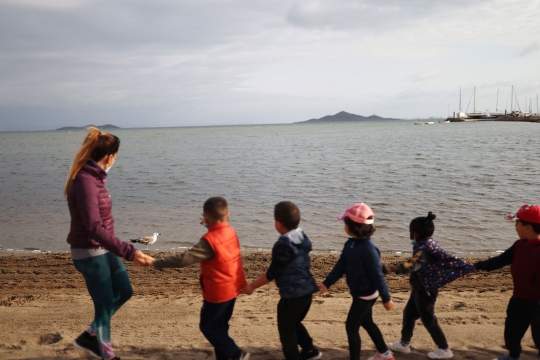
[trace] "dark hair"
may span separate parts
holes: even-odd
[[[538,235],[540,235],[540,224],[538,223],[534,223],[521,220],[518,220],[521,222],[522,226],[526,226],[528,225],[532,226],[533,231]]]
[[[205,201],[203,207],[203,211],[204,215],[211,218],[211,219],[216,221],[223,220],[227,217],[228,211],[228,204],[226,200],[222,197],[212,197]]]
[[[105,133],[100,132],[97,141],[93,150],[90,156],[91,159],[95,161],[99,161],[108,155],[113,155],[118,152],[120,143],[120,139],[116,136],[111,134]]]
[[[362,224],[355,222],[346,216],[343,221],[347,226],[349,230],[355,237],[360,239],[367,238],[371,236],[375,233],[376,229],[374,225],[372,224]]]
[[[422,240],[432,236],[434,232],[435,228],[433,221],[437,216],[431,212],[429,212],[427,217],[418,217],[412,220],[409,228],[411,233],[416,233],[420,238],[416,240]]]
[[[282,224],[287,230],[292,230],[297,228],[299,224],[300,220],[300,211],[297,206],[293,203],[289,201],[282,201],[275,205],[274,212],[274,216],[275,220]]]

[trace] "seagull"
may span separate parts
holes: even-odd
[[[146,250],[148,250],[148,246],[153,244],[156,242],[158,235],[162,235],[158,233],[153,233],[153,235],[150,235],[135,239],[131,239],[129,240],[133,243],[140,243],[146,245]]]

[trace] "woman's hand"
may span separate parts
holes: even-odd
[[[143,251],[138,250],[135,254],[133,261],[137,266],[146,267],[150,267],[154,265],[154,262],[156,260],[152,257],[143,253],[141,252]]]
[[[320,293],[323,293],[327,292],[328,289],[327,288],[324,284],[320,283],[321,284],[317,284],[318,288]]]

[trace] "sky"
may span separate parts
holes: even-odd
[[[476,111],[509,109],[512,84],[522,111],[532,100],[534,113],[540,85],[540,0],[265,0],[143,0],[0,0],[0,130],[45,130],[65,126],[113,124],[122,127],[145,127],[291,123],[345,111],[359,115],[398,118],[444,117],[459,109],[460,86],[463,110],[473,111],[472,93],[476,86]]]

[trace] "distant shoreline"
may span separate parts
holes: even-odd
[[[366,116],[358,115],[342,111],[333,115],[327,115],[323,117],[299,122],[294,122],[294,124],[309,123],[317,123],[352,122],[379,121],[401,121],[401,119],[385,118],[378,116],[374,114],[370,116]]]
[[[89,127],[95,127],[101,129],[122,129],[119,127],[111,124],[107,124],[98,126],[89,124],[91,125],[89,125],[78,127],[72,126],[68,126],[55,129],[54,131],[74,131],[83,130]]]

